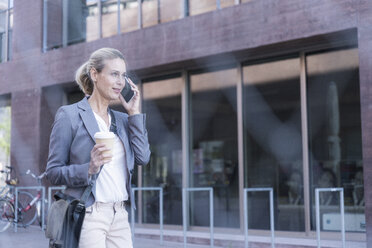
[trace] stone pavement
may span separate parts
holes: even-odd
[[[5,232],[0,234],[0,248],[39,248],[48,247],[48,240],[45,238],[44,233],[38,226],[31,226],[26,228],[18,228],[18,232],[16,234],[11,227]],[[155,240],[140,238],[136,238],[134,248],[155,248],[159,247],[170,248],[183,248],[183,243],[180,243],[164,241],[163,247],[161,246],[159,240]],[[211,246],[195,245],[188,244],[187,248],[206,248]]]
[[[31,226],[26,228],[18,228],[18,232],[16,234],[11,227],[5,232],[0,234],[0,248],[48,248],[48,241],[45,237],[43,232],[39,226]],[[164,241],[164,245],[160,245],[159,239],[153,239],[141,237],[135,237],[134,248],[183,248],[183,242],[176,242]],[[312,239],[311,240],[290,238],[292,242],[289,242],[287,238],[276,237],[276,247],[281,248],[295,247],[308,248],[316,248],[316,240]],[[365,242],[347,241],[346,243],[346,247],[351,248],[367,248]],[[324,241],[322,243],[322,247],[335,248],[340,248],[341,244],[339,240],[335,241]],[[187,244],[187,248],[209,248],[209,245],[203,245]],[[242,245],[231,244],[223,246],[223,248],[235,248],[242,247]],[[254,243],[253,247],[271,247],[270,243],[266,243],[265,246],[261,241],[260,245]],[[145,235],[150,236],[153,231],[149,230],[140,231],[141,235]],[[215,247],[220,247],[215,242]],[[292,243],[292,245],[287,245],[288,243]]]

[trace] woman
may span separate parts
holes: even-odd
[[[140,113],[139,105],[140,101],[140,92],[134,83],[128,80],[134,93],[133,98],[127,103],[123,98],[120,91],[125,87],[127,67],[123,56],[118,50],[110,48],[102,48],[92,53],[88,61],[77,70],[75,79],[79,86],[86,96],[78,103],[62,107],[57,111],[51,135],[47,168],[47,178],[55,185],[67,185],[66,193],[76,198],[80,198],[84,190],[92,179],[96,179],[93,189],[86,203],[87,207],[79,242],[79,248],[90,247],[132,247],[131,233],[125,206],[131,198],[131,181],[134,165],[144,165],[148,163],[150,156],[149,144],[145,124],[145,115]],[[111,129],[115,134],[115,140],[113,152],[107,155],[108,148],[103,144],[95,144],[94,134],[98,132],[107,132]],[[119,99],[128,114],[110,110],[109,103]]]

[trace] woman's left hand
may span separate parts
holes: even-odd
[[[124,98],[120,93],[119,98],[122,104],[130,116],[131,115],[140,114],[140,93],[138,87],[134,84],[130,78],[129,77],[127,82],[129,82],[131,87],[134,92],[134,94],[132,98],[129,102],[126,102]]]

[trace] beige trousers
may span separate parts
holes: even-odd
[[[79,244],[79,248],[132,248],[131,229],[128,220],[128,214],[125,208],[124,203],[120,202],[114,203],[107,203],[95,202],[92,206],[87,208],[87,210],[82,227]]]

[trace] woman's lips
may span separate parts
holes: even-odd
[[[113,88],[113,91],[118,94],[122,91],[121,90],[117,88]]]

